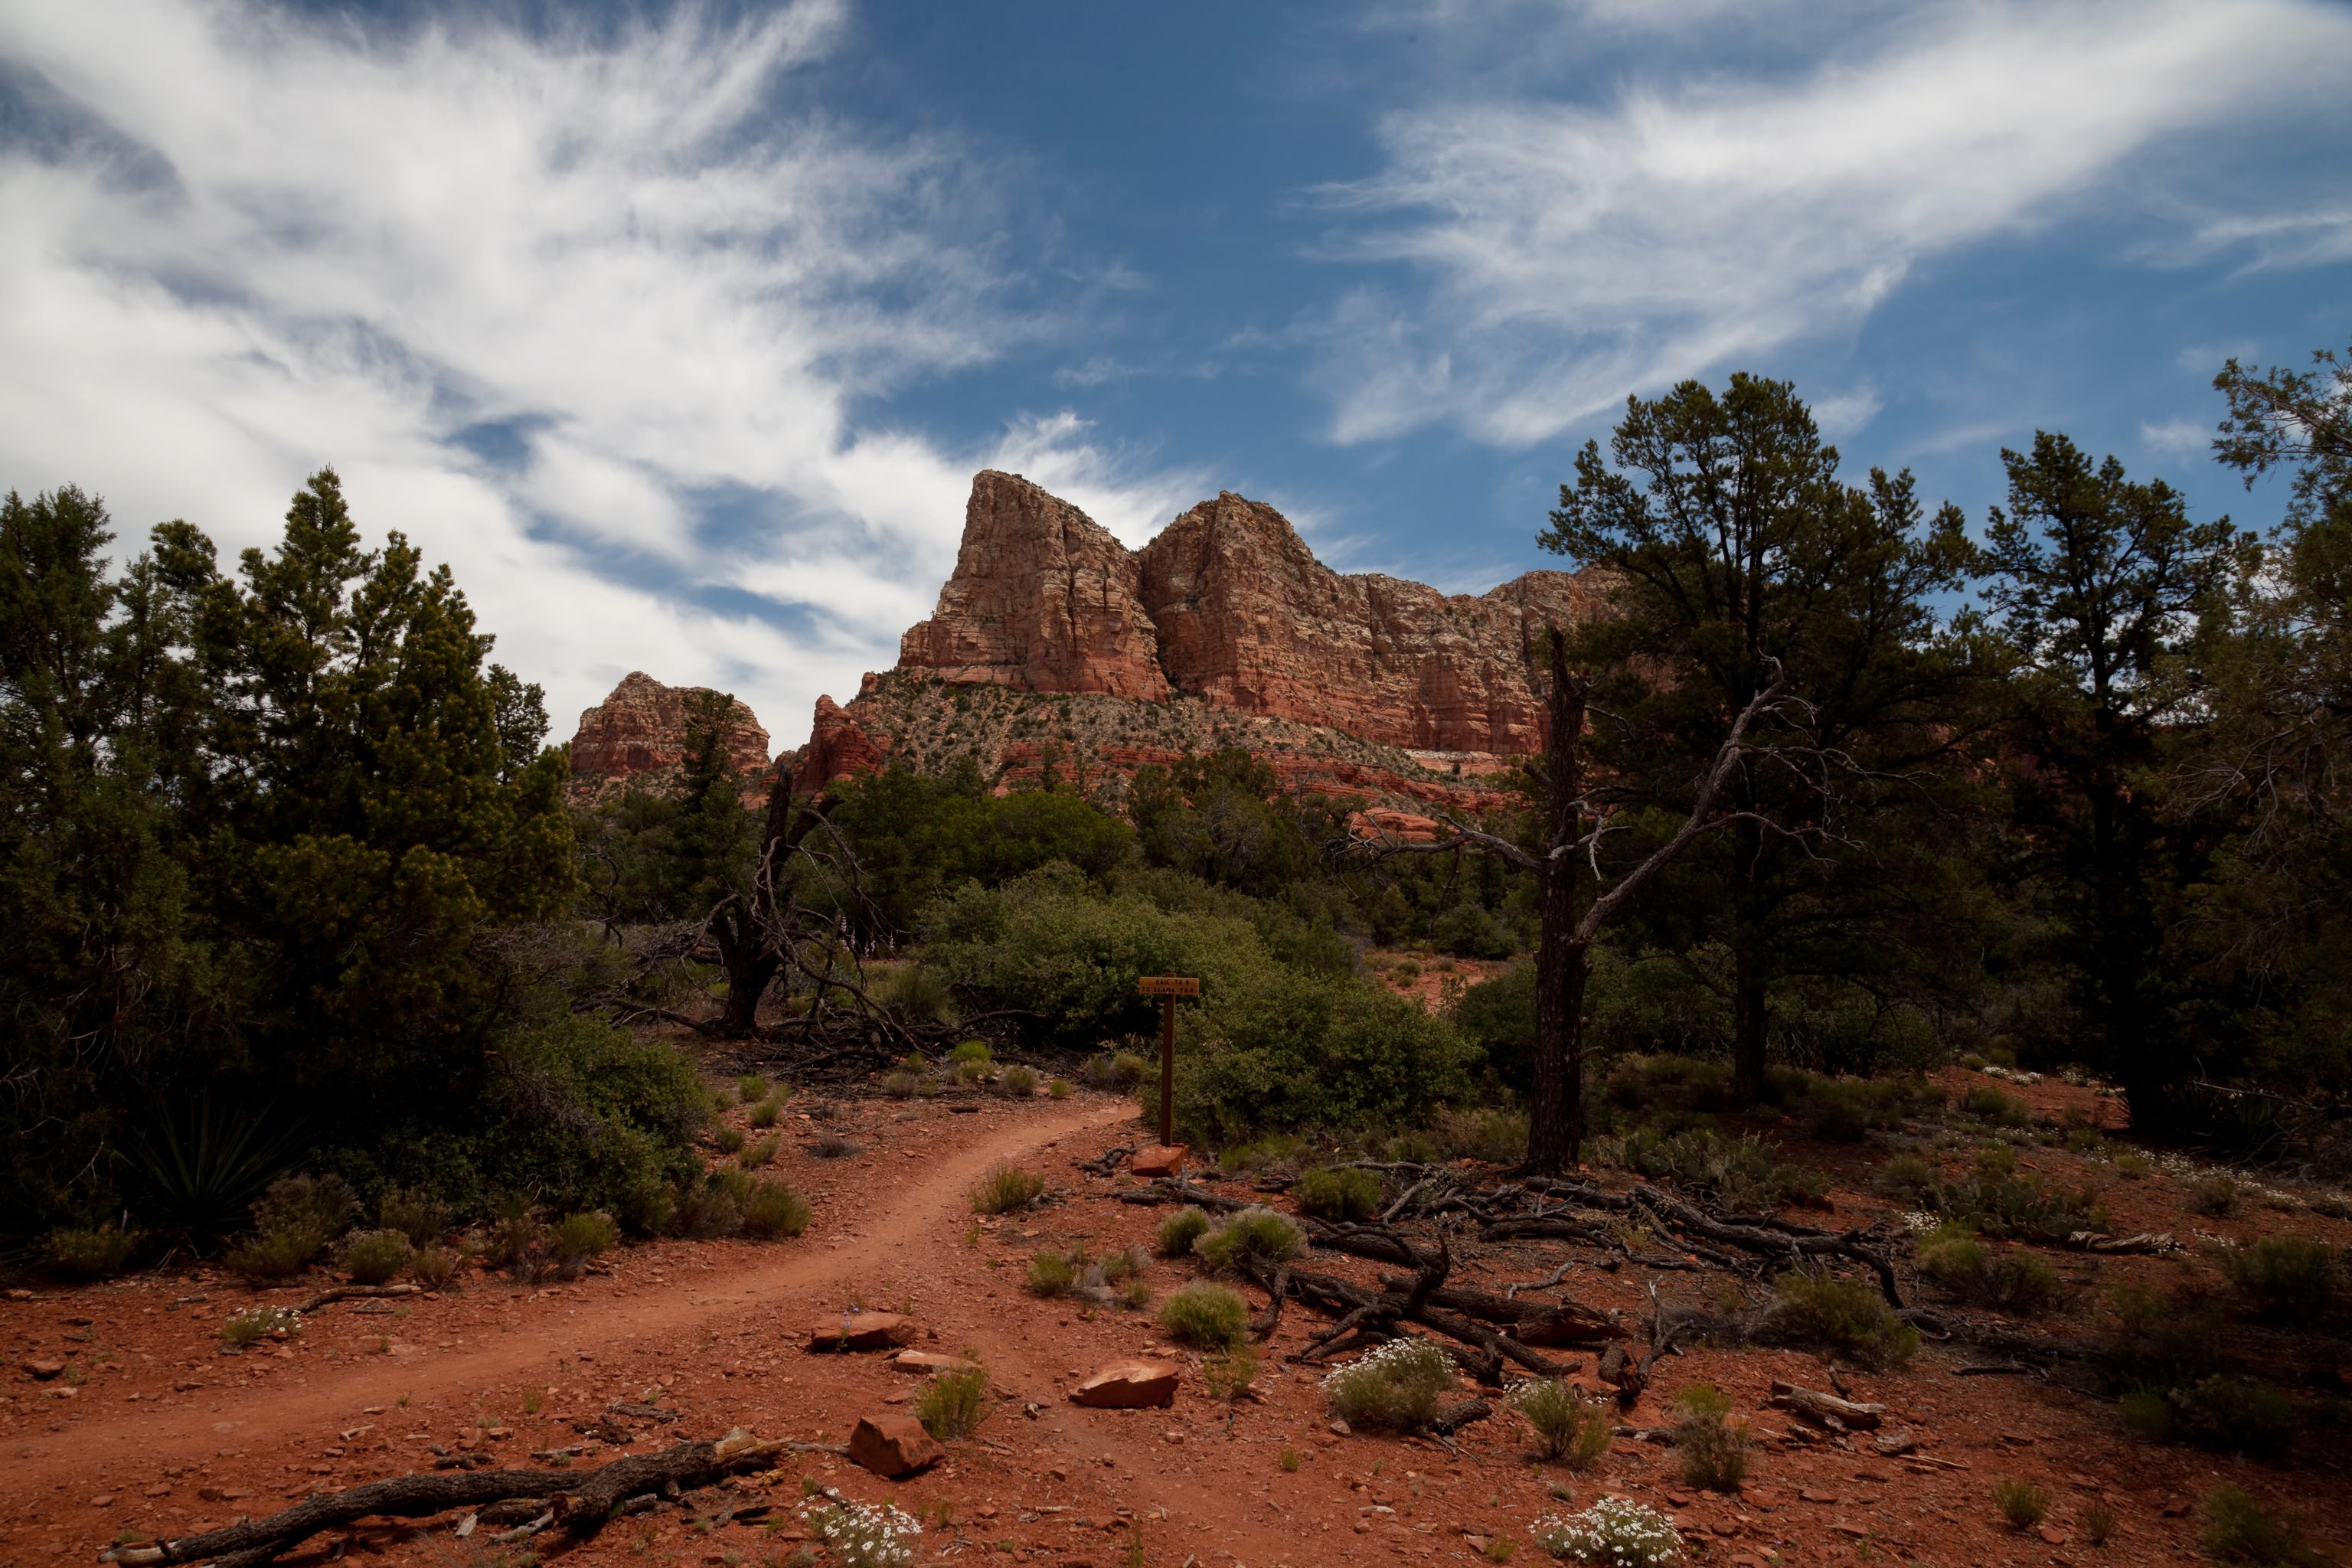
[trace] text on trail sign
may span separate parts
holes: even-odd
[[[1198,996],[1201,992],[1201,981],[1195,977],[1173,976],[1143,976],[1138,981],[1141,994],[1163,996]]]

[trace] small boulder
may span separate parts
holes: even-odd
[[[58,1360],[37,1358],[27,1358],[21,1363],[24,1371],[36,1380],[46,1381],[57,1378],[67,1370],[67,1363]]]
[[[811,1326],[810,1351],[857,1351],[887,1349],[909,1343],[917,1330],[912,1321],[900,1314],[887,1312],[851,1311],[816,1319]]]
[[[1168,1363],[1139,1361],[1115,1363],[1100,1370],[1071,1390],[1070,1402],[1084,1406],[1109,1408],[1134,1408],[1172,1405],[1179,1375],[1178,1368]]]
[[[887,1479],[896,1479],[923,1469],[944,1457],[944,1447],[929,1435],[913,1417],[887,1414],[879,1417],[861,1417],[849,1438],[846,1456],[856,1464]]]
[[[1150,1178],[1175,1178],[1182,1173],[1188,1146],[1154,1144],[1140,1149],[1130,1159],[1130,1170],[1137,1176]]]
[[[920,1373],[928,1373],[961,1370],[977,1364],[961,1356],[947,1355],[927,1351],[905,1350],[893,1358],[892,1364],[898,1370]]]

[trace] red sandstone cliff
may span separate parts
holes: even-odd
[[[591,785],[676,769],[683,762],[688,724],[688,700],[709,689],[668,687],[640,671],[625,677],[603,703],[583,711],[571,747],[571,768],[575,780]],[[739,700],[732,703],[726,740],[730,765],[749,777],[762,773],[769,764],[770,738],[751,710]]]

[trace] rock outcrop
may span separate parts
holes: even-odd
[[[574,779],[593,785],[675,770],[683,763],[690,721],[689,699],[717,695],[708,689],[668,687],[641,671],[625,676],[603,703],[583,711],[571,747],[571,767]],[[763,773],[770,762],[770,738],[748,705],[733,700],[726,722],[725,742],[730,764],[748,777]]]

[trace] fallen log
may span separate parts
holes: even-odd
[[[1658,1188],[1645,1184],[1633,1189],[1632,1195],[1638,1206],[1651,1212],[1666,1224],[1708,1239],[1767,1257],[1840,1256],[1869,1265],[1878,1277],[1882,1291],[1891,1307],[1904,1307],[1888,1251],[1864,1244],[1865,1229],[1853,1229],[1841,1232],[1806,1231],[1783,1224],[1773,1231],[1717,1221]]]
[[[490,1470],[405,1475],[315,1496],[277,1514],[190,1536],[110,1548],[100,1560],[142,1568],[145,1565],[214,1562],[221,1568],[256,1568],[322,1531],[373,1516],[418,1518],[516,1499],[545,1500],[556,1521],[576,1536],[593,1532],[631,1496],[704,1486],[724,1475],[767,1466],[784,1449],[784,1444],[761,1441],[739,1428],[718,1440],[684,1443],[655,1454],[627,1457],[586,1471]]]
[[[422,1286],[404,1283],[380,1286],[349,1285],[335,1287],[321,1291],[292,1309],[298,1314],[308,1315],[333,1303],[348,1300],[415,1296],[422,1294]]]
[[[1493,1413],[1491,1405],[1484,1398],[1469,1397],[1441,1407],[1429,1424],[1428,1430],[1440,1436],[1449,1436],[1463,1426],[1489,1417]]]
[[[1528,1346],[1599,1343],[1608,1340],[1631,1338],[1631,1333],[1615,1318],[1573,1302],[1525,1301],[1473,1289],[1448,1287],[1433,1289],[1427,1298],[1431,1304],[1508,1328],[1512,1337]],[[1382,1276],[1380,1282],[1385,1290],[1402,1290],[1407,1283],[1395,1276]]]
[[[1872,1430],[1878,1427],[1886,1408],[1884,1405],[1859,1403],[1777,1380],[1771,1384],[1770,1405],[1800,1414],[1839,1430]]]

